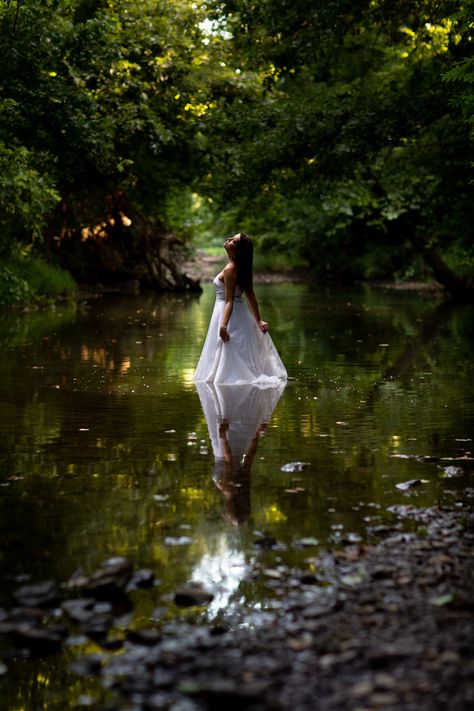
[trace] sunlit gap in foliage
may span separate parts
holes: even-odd
[[[203,34],[208,36],[203,38],[202,42],[206,45],[210,43],[210,36],[219,37],[224,40],[228,40],[232,39],[232,33],[227,30],[223,28],[224,17],[220,20],[212,20],[208,18],[203,21],[199,23],[199,27]],[[192,6],[197,8],[197,5]]]

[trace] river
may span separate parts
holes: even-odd
[[[243,613],[249,624],[264,608],[273,587],[249,575],[260,542],[270,537],[278,542],[278,560],[287,565],[309,566],[315,551],[353,541],[375,541],[384,525],[400,524],[393,507],[408,505],[426,506],[447,503],[461,506],[472,479],[461,458],[473,450],[473,359],[474,313],[471,306],[453,305],[412,292],[311,287],[307,285],[272,284],[257,287],[261,310],[291,378],[281,394],[196,392],[192,376],[207,329],[214,298],[209,284],[200,297],[168,295],[114,297],[37,312],[1,315],[0,417],[1,421],[0,477],[1,605],[10,609],[12,592],[24,581],[67,580],[79,567],[89,574],[107,557],[121,555],[156,574],[153,590],[132,594],[133,607],[126,624],[138,626],[179,618],[212,622]],[[80,653],[101,648],[80,639],[70,639],[65,653],[39,660],[10,658],[5,644],[0,687],[3,707],[12,711],[93,706],[100,693],[95,682],[74,676],[67,665]],[[173,591],[189,580],[200,580],[215,594],[211,605],[182,612],[173,604]],[[303,461],[302,471],[283,471],[282,466]],[[224,466],[221,455],[227,445],[233,454]],[[404,490],[396,486],[414,480],[419,483]]]

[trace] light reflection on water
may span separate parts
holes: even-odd
[[[259,287],[259,302],[292,380],[273,402],[269,394],[238,393],[235,400],[220,392],[197,393],[192,378],[214,300],[209,287],[200,298],[154,297],[102,300],[86,308],[58,308],[47,313],[6,315],[1,319],[0,418],[3,436],[0,451],[0,528],[4,585],[0,604],[10,605],[11,577],[29,573],[34,580],[66,580],[79,565],[89,572],[110,555],[120,554],[156,571],[161,584],[136,600],[136,615],[144,625],[155,608],[164,607],[167,617],[180,614],[169,601],[175,589],[186,581],[200,580],[216,592],[212,605],[201,613],[208,621],[242,604],[250,611],[264,608],[269,591],[264,581],[247,579],[256,558],[271,568],[276,554],[255,548],[255,540],[264,534],[277,539],[283,564],[305,566],[318,547],[304,548],[298,542],[317,539],[322,547],[337,545],[353,536],[372,539],[371,529],[396,519],[387,509],[393,505],[411,503],[421,506],[458,502],[474,487],[470,462],[461,463],[463,475],[447,478],[443,468],[473,449],[472,349],[474,322],[472,307],[444,304],[412,294],[387,294],[362,289],[349,292],[316,290],[298,284]],[[405,494],[395,484],[419,477],[429,482]],[[283,463],[305,461],[309,467],[298,473],[280,471]],[[393,455],[424,455],[437,461],[422,461]],[[168,544],[184,537],[192,540],[185,545]],[[74,707],[65,693],[64,708]]]
[[[223,531],[214,545],[214,553],[206,552],[199,560],[193,569],[192,580],[203,583],[206,588],[212,590],[215,597],[208,607],[208,615],[212,618],[219,612],[227,608],[234,593],[238,590],[239,586],[247,571],[247,565],[243,551],[234,549],[229,544],[228,538]]]

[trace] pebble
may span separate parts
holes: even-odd
[[[198,611],[189,611],[169,623],[166,609],[157,608],[149,627],[134,628],[132,615],[119,617],[117,602],[87,594],[61,603],[65,618],[79,623],[82,632],[89,624],[104,635],[99,641],[104,652],[75,660],[71,669],[85,677],[97,676],[114,697],[110,702],[113,709],[135,708],[186,711],[254,708],[259,711],[290,709],[328,711],[341,708],[429,708],[430,699],[449,699],[449,708],[467,708],[474,697],[474,628],[472,594],[472,516],[466,509],[458,514],[440,509],[418,509],[410,505],[402,515],[423,523],[423,537],[390,530],[388,538],[360,553],[364,560],[322,551],[305,562],[315,573],[286,566],[283,553],[274,555],[276,540],[268,533],[253,532],[258,541],[271,541],[254,549],[247,583],[261,586],[264,578],[278,585],[281,601],[269,596],[265,609],[240,610],[236,604],[209,623],[185,622],[198,619]],[[9,636],[21,625],[39,639],[45,632],[63,644],[64,629],[43,625],[46,608],[16,609],[1,612],[0,633]],[[177,589],[173,599],[181,607],[203,606],[212,601],[214,594],[196,581]],[[47,651],[31,643],[6,653],[2,659]],[[117,633],[108,639],[109,624],[115,622]],[[433,598],[444,604],[429,604]]]
[[[310,466],[310,462],[305,462],[295,461],[297,462],[292,462],[284,464],[281,468],[281,471],[286,472],[294,473],[302,471]]]
[[[214,594],[208,591],[199,583],[193,583],[181,588],[175,592],[174,601],[177,606],[184,607],[199,606],[209,604],[214,598]]]
[[[123,557],[118,556],[107,560],[90,576],[85,576],[81,570],[72,576],[68,584],[70,588],[82,591],[95,598],[111,601],[122,600],[124,596],[124,589],[132,577],[133,567],[132,563]]]
[[[59,592],[57,584],[53,581],[42,581],[44,582],[28,585],[24,585],[14,592],[14,597],[20,605],[31,608],[40,607],[51,607],[59,600]]]

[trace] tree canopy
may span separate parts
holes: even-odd
[[[242,229],[256,237],[262,253],[279,255],[281,264],[299,262],[313,268],[315,275],[345,278],[406,278],[424,273],[419,254],[451,291],[466,292],[471,286],[474,261],[471,156],[473,133],[472,0],[365,0],[355,5],[347,0],[258,0],[22,0],[8,0],[0,9],[0,253],[7,260],[36,250],[68,267],[79,280],[137,277],[144,283],[162,286],[178,284],[172,234],[191,241]]]
[[[415,254],[437,247],[449,266],[466,277],[472,273],[472,237],[473,209],[470,153],[473,137],[471,36],[473,25],[469,15],[473,2],[412,2],[381,0],[355,4],[340,0],[313,3],[247,0],[212,3],[217,18],[225,13],[227,29],[233,36],[231,61],[244,71],[259,73],[260,91],[243,101],[241,95],[222,107],[219,115],[210,116],[213,131],[221,132],[220,152],[216,154],[215,165],[227,164],[228,171],[215,170],[210,185],[224,195],[227,205],[236,193],[241,198],[235,207],[249,229],[260,234],[270,247],[295,249],[322,273],[356,276],[406,275],[415,268]]]

